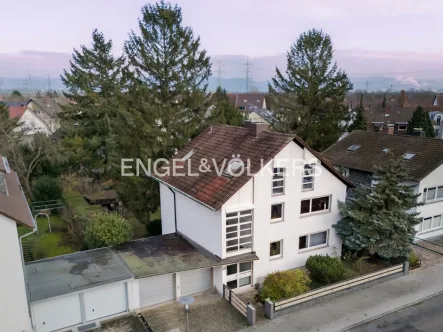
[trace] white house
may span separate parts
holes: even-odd
[[[410,176],[410,180],[407,185],[414,187],[415,193],[420,194],[419,199],[424,205],[417,207],[416,211],[422,219],[422,223],[416,227],[417,232],[416,237],[424,239],[443,234],[443,141],[439,139],[414,136],[398,135],[359,131],[354,131],[323,152],[323,156],[329,160],[345,174],[356,185],[360,183],[370,185],[372,181],[372,175],[375,170],[374,166],[384,166],[388,161],[390,152],[396,157],[403,157],[405,166]]]
[[[34,221],[23,193],[16,173],[10,170],[6,159],[0,156],[0,242],[2,246],[0,257],[2,268],[0,275],[0,322],[2,331],[15,332],[31,332],[32,330],[26,290],[24,279],[23,263],[17,230],[17,224],[21,224],[27,226],[31,232],[34,225]]]
[[[221,265],[213,267],[213,282],[220,293],[224,284],[237,291],[249,290],[269,273],[303,266],[310,255],[318,254],[341,255],[341,242],[332,226],[340,219],[336,202],[345,200],[347,188],[353,185],[297,136],[268,132],[266,123],[247,123],[247,128],[215,125],[208,128],[177,153],[172,161],[157,171],[163,173],[154,176],[160,183],[162,222],[163,234],[174,233],[180,234],[201,249],[220,259]],[[207,161],[211,167],[210,172],[203,168]],[[225,171],[217,174],[215,165]],[[176,174],[172,174],[174,163],[177,167]],[[243,172],[245,166],[249,172]]]

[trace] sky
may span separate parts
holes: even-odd
[[[386,53],[398,55],[416,53],[426,54],[435,57],[443,57],[443,0],[333,0],[177,0],[175,3],[182,7],[184,24],[192,27],[195,34],[200,36],[202,45],[210,55],[240,55],[254,57],[274,56],[285,53],[302,32],[312,28],[320,28],[331,36],[335,49],[339,50],[354,51],[359,54],[367,50],[373,55],[383,57]],[[61,0],[0,0],[0,9],[3,15],[0,20],[0,62],[10,61],[30,54],[23,51],[71,54],[74,47],[78,48],[82,44],[89,45],[92,30],[96,28],[104,32],[105,36],[113,40],[116,54],[120,53],[129,31],[133,29],[137,32],[137,21],[142,5],[153,1],[130,0],[77,0],[73,1]],[[52,60],[41,60],[47,63]]]

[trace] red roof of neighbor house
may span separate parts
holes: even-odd
[[[10,115],[10,119],[15,118],[19,118],[24,114],[26,110],[26,106],[21,107],[19,106],[10,106],[9,109]]]
[[[307,146],[305,142],[295,135],[264,131],[256,137],[250,134],[249,129],[242,127],[211,125],[182,149],[177,154],[170,162],[168,166],[163,166],[158,170],[164,174],[168,169],[172,172],[168,175],[153,175],[154,178],[202,203],[213,210],[217,210],[225,203],[286,146],[292,141],[300,146],[309,150],[321,161],[322,165],[348,186],[352,186],[352,183],[335,170],[330,163],[326,162],[319,154]],[[228,177],[218,175],[213,164],[214,160],[219,170],[226,169],[227,163],[234,157],[241,159],[246,165],[249,159],[249,171],[238,176]],[[179,161],[193,149],[194,153],[184,164],[184,168],[177,171],[176,175],[172,175],[173,160]],[[206,158],[211,171],[205,171],[200,167]],[[198,175],[190,177],[190,173]]]
[[[34,218],[33,218],[26,199],[21,187],[17,174],[12,171],[8,172],[2,157],[0,155],[0,214],[1,214],[15,221],[15,222],[23,224],[32,228],[34,227]]]

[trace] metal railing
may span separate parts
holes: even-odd
[[[55,210],[64,208],[64,204],[63,201],[59,200],[49,200],[47,201],[43,201],[31,202],[31,208],[34,212],[34,213],[38,212]]]
[[[426,240],[416,237],[414,237],[412,241],[412,244],[419,247],[423,248],[436,253],[443,255],[443,245],[442,245]]]

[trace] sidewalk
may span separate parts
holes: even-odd
[[[324,331],[330,332],[337,331],[345,331],[353,326],[379,317],[388,313],[414,304],[439,293],[443,292],[443,264],[438,264],[405,276],[346,295],[324,303],[318,304],[272,320],[266,320],[257,326],[243,330],[243,332],[268,332],[282,331],[313,332]]]

